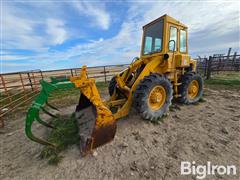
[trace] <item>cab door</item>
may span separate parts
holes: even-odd
[[[168,68],[170,71],[174,71],[176,66],[176,61],[175,63],[176,55],[180,54],[179,53],[179,31],[177,26],[173,24],[169,23],[168,22],[167,29],[167,41],[165,42],[169,42],[166,44],[167,48],[167,52],[169,55],[168,64]]]
[[[179,67],[181,68],[188,67],[190,63],[190,57],[188,54],[188,49],[187,34],[187,30],[180,26],[175,26],[170,24],[169,27],[169,43],[168,47],[169,51],[172,55],[172,63],[170,64],[172,69],[178,68]],[[176,42],[175,45],[175,50],[173,54],[174,43],[170,42],[171,40],[174,40]]]
[[[169,25],[168,31],[169,29],[168,42],[169,42],[168,45],[168,51],[171,53],[173,53],[173,49],[175,45],[174,53],[178,52],[179,47],[178,42],[179,42],[178,38],[179,40],[178,36],[179,32],[178,34],[178,30],[177,26],[170,24]],[[174,42],[171,41],[173,40]]]
[[[181,27],[179,27],[178,30],[179,44],[178,42],[179,46],[178,53],[175,58],[176,58],[176,67],[183,67],[181,68],[188,67],[190,64],[190,57],[188,53],[188,43],[187,38],[188,40],[187,33],[187,29],[185,29]]]

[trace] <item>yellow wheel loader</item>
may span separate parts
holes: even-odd
[[[52,82],[41,81],[42,90],[30,107],[27,114],[25,131],[27,136],[32,140],[47,145],[55,145],[47,141],[36,137],[31,130],[31,126],[35,120],[44,125],[53,129],[52,125],[42,120],[39,115],[40,110],[51,116],[55,116],[44,108],[46,106],[57,111],[57,108],[48,103],[48,97],[52,91],[61,88],[65,89],[74,87],[79,88],[81,93],[79,103],[76,108],[75,116],[78,120],[79,131],[80,135],[80,147],[83,155],[100,146],[110,141],[114,138],[116,130],[116,121],[121,118],[127,115],[132,107],[138,111],[142,118],[151,121],[155,121],[162,117],[166,112],[171,104],[172,99],[174,98],[181,103],[190,104],[197,103],[202,96],[203,90],[203,81],[200,75],[196,74],[196,61],[191,58],[188,53],[188,32],[186,26],[168,15],[165,15],[143,26],[143,34],[140,58],[134,58],[133,62],[124,70],[112,78],[109,84],[109,90],[110,98],[106,101],[102,100],[95,84],[94,79],[87,77],[87,68],[83,65],[81,75],[67,79],[58,79],[52,78]]]

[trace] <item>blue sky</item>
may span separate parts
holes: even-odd
[[[45,70],[50,69],[69,68],[80,67],[85,64],[89,66],[130,63],[134,57],[139,56],[141,43],[142,26],[150,21],[155,19],[164,14],[167,14],[181,21],[189,27],[189,52],[192,57],[208,55],[215,53],[227,53],[228,48],[232,47],[234,51],[239,51],[240,44],[240,5],[239,1],[131,1],[60,1],[53,0],[33,1],[19,1],[1,0],[1,73],[38,69]]]

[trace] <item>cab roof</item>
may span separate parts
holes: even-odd
[[[164,20],[168,23],[171,23],[176,25],[179,26],[184,27],[182,28],[187,29],[187,26],[182,23],[179,21],[166,14],[158,18],[143,26],[143,29],[150,26],[151,25],[163,19]]]

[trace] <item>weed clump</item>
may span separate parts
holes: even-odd
[[[74,113],[71,117],[67,117],[67,116],[62,117],[54,118],[50,120],[51,124],[55,127],[50,133],[48,136],[47,140],[53,144],[55,145],[55,147],[51,146],[45,146],[41,152],[39,156],[43,159],[48,159],[48,163],[54,165],[58,164],[63,156],[60,156],[60,152],[61,152],[66,149],[69,145],[79,144],[79,137],[77,121],[74,115]]]

